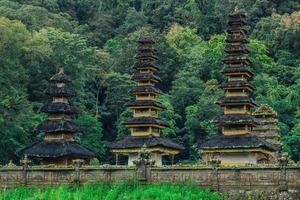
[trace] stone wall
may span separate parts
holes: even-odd
[[[146,178],[147,182],[181,182],[193,183],[199,186],[225,192],[257,191],[261,192],[288,191],[300,197],[300,166],[288,166],[283,168],[278,166],[243,167],[227,168],[224,167],[218,168],[194,166],[175,166],[173,167],[152,167]],[[136,167],[106,166],[100,166],[98,167],[66,168],[52,168],[30,167],[24,171],[21,167],[7,168],[0,168],[0,188],[14,187],[21,185],[37,186],[79,183],[95,183],[101,181],[115,181],[139,179]]]

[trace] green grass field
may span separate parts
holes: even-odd
[[[79,187],[62,185],[63,186],[40,188],[28,188],[22,187],[1,191],[0,200],[224,200],[220,194],[202,189],[198,187],[190,185],[176,185],[167,183],[163,184],[157,184],[145,185],[121,183],[112,184],[112,185],[102,183],[95,185],[84,185]]]

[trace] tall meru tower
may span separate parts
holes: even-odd
[[[82,159],[87,162],[96,155],[91,150],[75,142],[73,137],[74,133],[80,131],[78,126],[73,122],[71,116],[77,113],[77,109],[69,103],[69,98],[75,95],[75,92],[67,85],[71,81],[70,77],[65,74],[62,67],[59,72],[50,79],[52,85],[44,92],[49,96],[51,100],[41,108],[41,111],[49,115],[49,119],[42,121],[35,129],[40,132],[45,133],[45,137],[43,141],[38,141],[16,152],[20,156],[26,155],[31,158],[37,158],[42,160],[42,164],[46,165],[53,164],[63,166],[72,165],[72,161],[75,159]]]
[[[257,105],[251,97],[254,88],[249,82],[249,80],[253,75],[251,71],[246,67],[252,62],[247,58],[247,55],[250,51],[246,44],[246,29],[245,12],[241,11],[236,11],[229,15],[229,19],[227,31],[228,35],[227,36],[225,49],[226,55],[223,61],[227,66],[223,72],[228,79],[220,85],[226,95],[216,102],[223,108],[223,115],[216,117],[214,121],[217,123],[222,133],[222,135],[215,137],[200,145],[204,161],[208,162],[212,159],[218,159],[225,165],[267,163],[271,162],[273,155],[276,150],[276,146],[264,140],[262,140],[252,134],[252,128],[258,125],[256,118],[252,114],[252,108]]]
[[[162,165],[162,156],[167,155],[173,156],[179,153],[179,151],[184,148],[168,139],[160,137],[161,130],[167,126],[166,122],[158,117],[159,110],[165,109],[161,103],[157,102],[157,96],[162,93],[159,89],[155,87],[155,84],[159,82],[160,78],[155,74],[160,68],[154,63],[159,59],[153,54],[156,50],[154,47],[154,39],[150,36],[144,35],[139,38],[138,43],[138,52],[136,57],[138,60],[134,68],[136,71],[132,77],[136,84],[131,90],[131,93],[135,99],[124,104],[130,109],[133,110],[133,117],[129,117],[124,123],[126,127],[130,129],[131,135],[120,140],[110,145],[112,152],[116,154],[116,158],[119,155],[124,155],[128,156],[128,165],[134,165],[133,161],[137,160],[143,146],[146,146],[151,153],[151,159],[155,161],[155,165],[159,166]]]

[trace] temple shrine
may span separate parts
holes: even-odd
[[[24,148],[17,151],[16,154],[20,156],[27,156],[30,158],[34,158],[41,159],[43,165],[47,165],[52,164],[62,166],[72,165],[73,160],[77,159],[81,159],[88,163],[91,158],[96,156],[93,151],[75,142],[73,137],[75,133],[80,131],[79,127],[73,122],[71,116],[77,113],[77,109],[69,103],[69,98],[75,95],[75,92],[67,85],[71,81],[70,77],[65,74],[62,67],[59,72],[50,79],[51,85],[44,93],[50,97],[50,102],[45,104],[41,109],[41,111],[49,115],[49,118],[40,123],[35,129],[39,132],[45,133],[44,141],[38,141]]]
[[[271,107],[265,104],[261,104],[253,113],[253,114],[259,123],[260,125],[253,128],[252,134],[256,135],[257,137],[270,143],[277,147],[278,151],[278,156],[281,150],[282,146],[282,145],[280,141],[280,136],[278,124],[278,115],[276,111]],[[278,157],[277,155],[275,159],[279,158]]]
[[[251,97],[254,87],[249,83],[249,79],[254,75],[247,67],[251,62],[247,57],[247,55],[250,51],[246,45],[247,41],[246,36],[247,31],[245,26],[246,24],[246,17],[245,12],[237,10],[229,15],[229,20],[228,24],[225,51],[226,55],[223,61],[227,66],[223,72],[227,79],[221,85],[225,95],[218,100],[217,104],[223,108],[223,114],[215,118],[214,121],[219,127],[222,134],[214,137],[203,143],[200,146],[203,161],[207,163],[214,159],[220,160],[222,165],[241,165],[246,164],[269,163],[273,160],[274,154],[277,150],[277,148],[274,144],[267,141],[262,138],[252,134],[253,128],[259,126],[259,122],[252,113],[253,107],[257,105]]]
[[[160,138],[161,130],[167,126],[166,122],[158,116],[159,111],[165,108],[162,104],[157,101],[157,96],[163,93],[154,85],[162,80],[155,74],[160,68],[154,63],[159,59],[153,54],[156,50],[154,47],[154,41],[152,37],[147,35],[142,35],[138,41],[138,52],[136,57],[138,60],[134,67],[136,71],[132,77],[136,84],[131,90],[131,93],[135,99],[128,102],[124,105],[133,111],[133,116],[128,118],[124,123],[126,127],[130,129],[131,135],[115,142],[110,145],[111,150],[116,156],[118,159],[118,155],[124,155],[128,156],[128,165],[134,165],[134,161],[138,159],[140,153],[142,148],[145,146],[150,153],[151,159],[155,161],[155,165],[158,166],[162,165],[162,156],[173,156],[179,153],[183,147],[166,138]]]

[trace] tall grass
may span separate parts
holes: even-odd
[[[137,184],[119,183],[112,184],[98,183],[100,184],[93,185],[89,184],[81,186],[71,186],[63,185],[54,187],[38,188],[28,188],[22,187],[1,191],[0,200],[224,200],[220,194],[201,189],[195,186],[189,185],[169,184],[171,183],[142,185]]]

